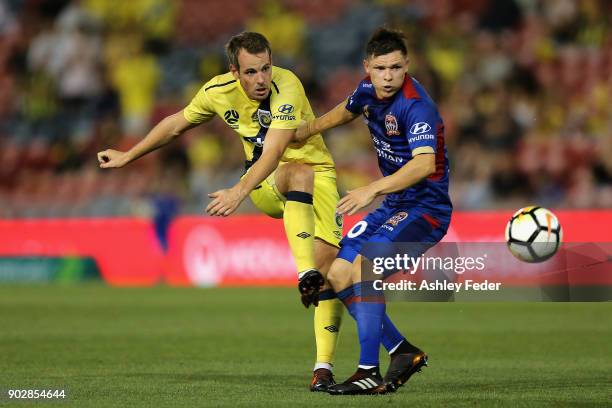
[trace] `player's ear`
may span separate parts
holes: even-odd
[[[370,74],[369,61],[368,57],[363,60],[364,71],[365,70],[368,75]]]
[[[236,80],[239,80],[239,68],[232,64],[229,65],[230,71]]]

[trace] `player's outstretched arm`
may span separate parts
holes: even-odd
[[[231,188],[217,191],[208,195],[214,200],[206,207],[206,212],[211,215],[222,216],[227,216],[236,210],[242,201],[249,195],[252,190],[263,182],[276,168],[285,150],[294,137],[295,129],[269,129],[266,135],[265,141],[261,157],[253,165],[245,176],[235,185]]]
[[[138,143],[129,150],[125,152],[109,149],[99,152],[97,156],[101,168],[118,168],[122,167],[144,155],[165,145],[180,135],[187,130],[197,125],[186,120],[182,111],[180,111],[163,119]]]
[[[349,191],[339,202],[337,206],[337,210],[338,214],[346,214],[351,215],[355,213],[372,202],[376,196],[403,190],[412,186],[435,172],[435,154],[418,154],[409,161],[401,168],[393,174],[379,179],[366,186]]]
[[[358,115],[353,113],[346,109],[347,99],[322,116],[311,121],[305,122],[307,121],[302,122],[296,131],[294,138],[292,142],[296,143],[303,142],[313,135],[317,134],[329,129],[336,127],[354,120]]]

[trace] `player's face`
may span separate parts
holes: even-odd
[[[408,58],[399,51],[392,51],[394,52],[378,56],[372,56],[364,60],[364,66],[366,71],[370,77],[376,93],[377,97],[382,98],[388,98],[394,95],[402,86],[408,65]]]
[[[270,55],[267,51],[257,54],[251,54],[242,48],[238,55],[239,70],[231,64],[230,69],[236,79],[239,80],[241,85],[250,99],[262,101],[269,95],[272,78],[272,68]]]

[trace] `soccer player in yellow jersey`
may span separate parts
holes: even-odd
[[[298,286],[303,304],[307,307],[312,303],[316,306],[314,320],[317,354],[313,377],[310,387],[311,391],[326,391],[334,382],[331,370],[331,363],[335,353],[343,306],[324,280],[324,276],[335,258],[339,241],[342,237],[342,218],[335,215],[335,208],[339,199],[334,163],[319,133],[298,146],[290,144],[301,120],[312,121],[315,117],[300,81],[291,71],[273,66],[270,46],[265,37],[257,33],[245,32],[233,37],[225,47],[231,72],[215,77],[204,85],[186,108],[162,120],[138,143],[125,153],[110,149],[97,153],[101,168],[119,168],[168,143],[189,129],[218,116],[241,137],[246,155],[246,173],[233,187],[208,194],[212,200],[205,209],[209,215],[226,216],[233,212],[248,195],[261,211],[272,217],[283,218],[287,238],[298,268]]]

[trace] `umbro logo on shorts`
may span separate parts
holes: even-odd
[[[339,332],[339,329],[334,325],[329,325],[331,326],[327,326],[326,325],[325,330],[327,330],[332,333]]]
[[[309,238],[312,235],[306,232],[302,232],[296,235],[296,236],[303,239]]]

